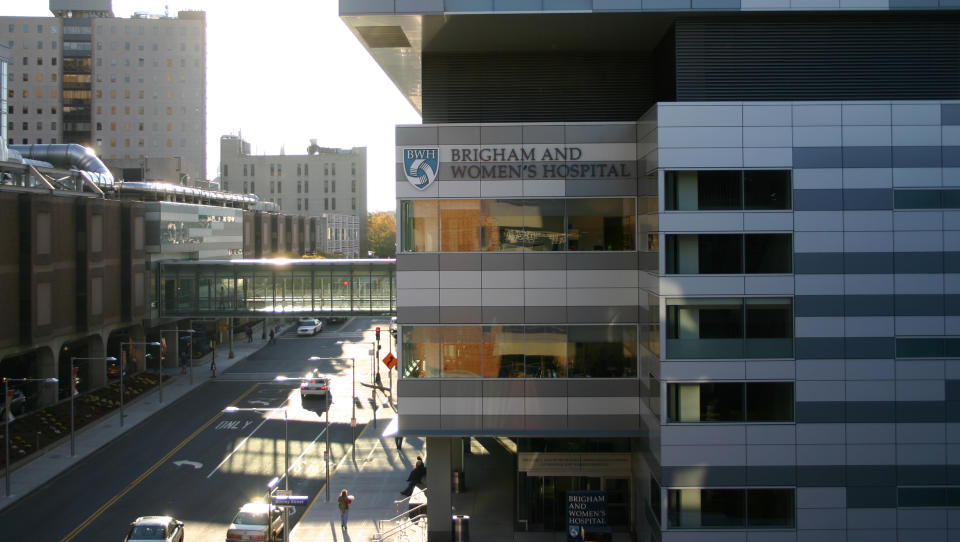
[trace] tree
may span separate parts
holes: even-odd
[[[375,257],[382,258],[394,258],[396,255],[396,221],[393,213],[381,212],[369,213],[367,220],[369,249],[373,252]]]

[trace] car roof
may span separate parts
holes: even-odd
[[[148,525],[152,524],[161,525],[165,525],[169,523],[173,518],[170,516],[143,516],[137,518],[134,523],[141,525]]]
[[[243,505],[240,509],[240,511],[245,512],[264,512],[268,510],[269,504],[265,502],[251,502]]]

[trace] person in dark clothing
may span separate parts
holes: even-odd
[[[426,475],[426,469],[421,457],[417,455],[417,461],[407,480],[409,483],[406,489],[400,492],[406,496],[410,496],[412,493],[415,486],[422,485]]]
[[[396,448],[399,452],[401,450],[403,441],[403,437],[401,436],[395,436],[395,442]]]

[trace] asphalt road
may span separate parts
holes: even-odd
[[[192,541],[222,541],[234,513],[245,502],[265,495],[267,482],[284,471],[285,425],[289,447],[290,477],[279,484],[288,483],[293,494],[314,498],[323,488],[325,478],[326,416],[329,405],[331,473],[342,456],[350,452],[354,431],[349,420],[355,414],[357,435],[371,418],[370,389],[360,384],[372,381],[373,365],[370,353],[374,325],[383,328],[381,358],[390,346],[386,320],[358,319],[327,329],[315,337],[296,337],[294,329],[280,336],[275,345],[269,345],[170,405],[52,481],[0,512],[4,539],[50,541],[122,540],[130,522],[140,515],[171,515],[185,522],[186,538]],[[297,382],[274,382],[276,375],[299,377],[315,366],[332,378],[333,402],[312,398],[301,403]],[[265,409],[288,407],[286,424],[282,411],[262,412],[255,411],[223,412],[226,406]],[[351,403],[351,382],[355,371],[357,402]],[[302,514],[302,508],[290,517],[294,524]],[[383,383],[388,384],[386,368],[382,368]]]

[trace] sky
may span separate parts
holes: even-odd
[[[339,0],[271,0],[265,3],[248,0],[112,0],[114,16],[128,18],[135,12],[163,14],[166,6],[173,17],[181,10],[204,10],[207,18],[207,177],[213,179],[217,174],[220,135],[241,134],[251,145],[253,154],[279,154],[283,146],[287,154],[305,154],[311,138],[324,147],[367,147],[368,212],[395,210],[395,171],[394,129],[397,124],[420,124],[420,117],[338,16]],[[0,14],[7,16],[51,16],[48,0],[5,1]],[[267,9],[251,9],[256,5]]]

